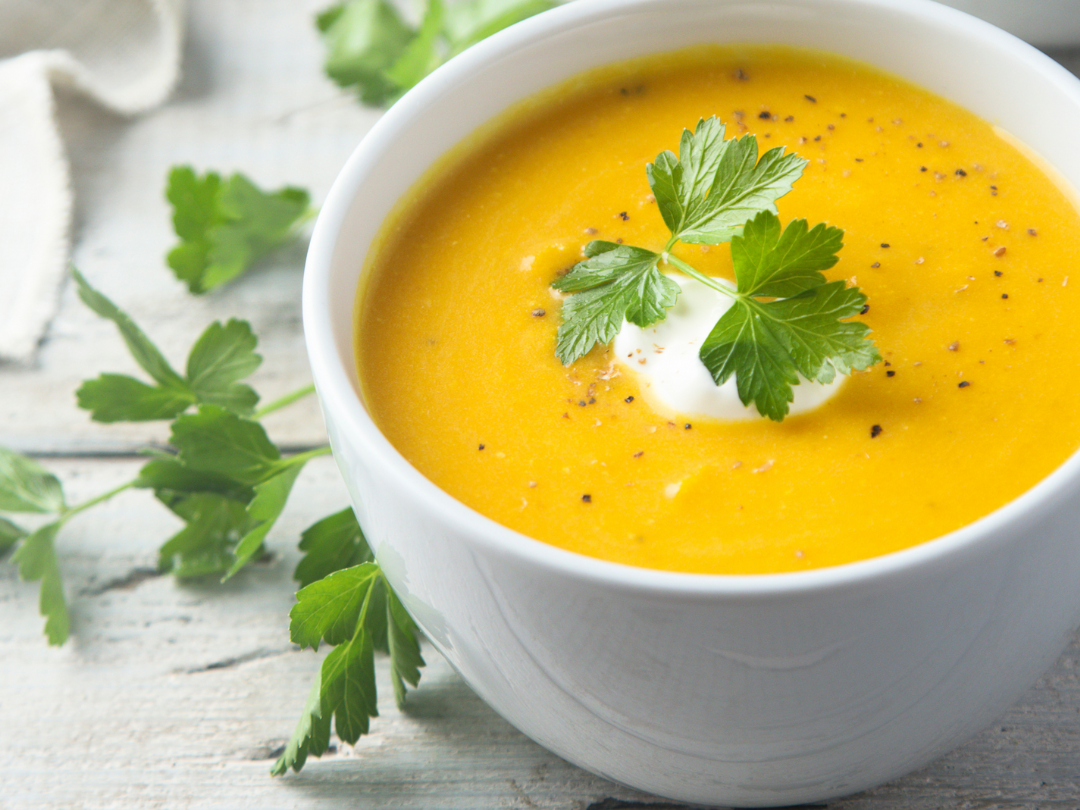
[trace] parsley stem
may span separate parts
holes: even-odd
[[[682,272],[735,300],[739,300],[743,297],[738,292],[723,284],[717,279],[704,275],[688,264],[677,257],[665,251],[664,255],[666,262],[671,264],[677,268]]]
[[[317,457],[331,454],[332,450],[328,444],[308,451],[291,456],[284,462],[289,465],[298,464],[304,464],[309,460]]]
[[[300,215],[290,228],[290,231],[293,236],[297,236],[306,224],[313,219],[319,214],[319,208],[315,207],[309,207]]]
[[[365,626],[366,616],[371,600],[371,596],[374,589],[374,582],[368,589],[365,595],[357,621],[356,627],[354,630],[353,639],[355,640]],[[377,575],[381,575],[381,569],[378,568]],[[373,563],[377,569],[379,564]]]
[[[65,522],[72,517],[81,512],[95,505],[111,498],[123,491],[135,486],[137,482],[137,478],[132,480],[110,490],[75,506],[65,509],[60,516],[60,521]]]
[[[258,420],[271,413],[311,394],[315,392],[315,386],[312,384],[285,395],[273,401],[254,413],[253,418]]]

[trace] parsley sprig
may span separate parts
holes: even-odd
[[[40,581],[39,610],[46,619],[45,632],[50,644],[59,645],[68,637],[70,623],[55,546],[55,539],[62,525],[76,511],[68,506],[59,480],[32,460],[0,447],[0,511],[10,513],[31,513],[51,515],[54,519],[32,532],[0,516],[0,554],[16,547],[11,561],[18,566],[20,577],[25,581]]]
[[[256,369],[262,359],[254,351],[257,342],[247,322],[235,320],[211,323],[192,347],[184,374],[178,373],[134,320],[72,268],[79,297],[98,314],[114,322],[135,361],[152,380],[152,384],[130,376],[107,373],[84,382],[77,392],[77,402],[98,422],[172,420],[168,450],[147,450],[152,457],[132,480],[78,505],[68,505],[60,480],[31,459],[0,447],[0,553],[14,548],[12,559],[25,581],[40,581],[40,611],[46,618],[46,634],[51,644],[61,645],[68,636],[70,624],[55,543],[61,528],[77,514],[132,487],[148,490],[186,524],[159,548],[159,569],[181,578],[214,575],[230,578],[263,550],[263,540],[282,512],[293,485],[307,460],[331,452],[325,446],[285,457],[270,440],[258,419],[312,391],[309,386],[255,412],[258,394],[242,381]],[[35,513],[52,518],[31,532],[2,514]],[[305,567],[327,566],[305,558]]]
[[[168,448],[145,450],[150,459],[135,478],[79,504],[69,505],[59,479],[32,459],[0,446],[0,557],[9,553],[23,580],[40,582],[39,602],[49,644],[64,644],[71,625],[55,542],[66,521],[130,488],[148,489],[186,524],[159,548],[160,570],[181,578],[210,575],[232,576],[264,549],[263,541],[277,519],[305,462],[330,450],[326,446],[286,457],[269,438],[258,420],[314,392],[310,385],[256,409],[259,397],[244,380],[261,364],[249,324],[237,319],[211,324],[191,348],[183,374],[174,368],[133,320],[73,269],[80,298],[98,314],[114,322],[132,355],[150,381],[108,372],[84,382],[77,392],[78,403],[98,422],[173,420]],[[293,576],[301,585],[290,631],[296,643],[316,650],[321,641],[336,647],[325,659],[296,732],[272,772],[301,769],[307,756],[326,752],[332,717],[339,737],[353,744],[377,712],[373,652],[388,652],[396,701],[403,705],[407,685],[417,686],[423,665],[417,628],[379,569],[350,507],[314,523],[300,536],[301,557]],[[326,70],[338,84],[355,88],[366,103],[388,105],[445,60],[495,32],[557,4],[548,0],[428,0],[420,27],[408,26],[388,0],[346,0],[325,11],[316,21],[329,49]],[[307,190],[289,187],[266,193],[243,175],[197,174],[190,166],[173,167],[166,190],[179,243],[168,254],[167,263],[193,294],[203,293],[239,277],[269,253],[293,241],[314,213]],[[36,529],[22,527],[8,517],[26,513],[43,518]]]
[[[375,562],[364,563],[335,572],[302,588],[297,594],[297,603],[290,613],[290,637],[298,645],[316,650],[324,642],[335,647],[324,660],[294,734],[270,773],[281,776],[290,769],[300,771],[309,755],[319,756],[328,749],[331,717],[339,738],[352,745],[369,730],[369,718],[378,716],[373,652],[380,650],[389,654],[392,683],[399,708],[405,704],[406,684],[416,687],[420,678],[420,668],[424,666],[416,627]]]
[[[265,551],[265,539],[285,507],[294,484],[308,460],[331,452],[327,445],[287,456],[272,442],[259,420],[314,392],[309,385],[258,408],[259,396],[245,381],[260,365],[256,338],[247,322],[236,319],[210,324],[191,347],[183,372],[177,370],[135,321],[73,268],[72,275],[80,299],[98,315],[113,322],[146,379],[106,372],[84,382],[76,392],[78,404],[97,422],[172,420],[167,447],[145,449],[149,459],[133,479],[81,503],[69,505],[59,479],[32,459],[0,446],[0,556],[9,553],[23,581],[39,582],[39,604],[49,644],[63,645],[71,625],[55,540],[68,520],[128,489],[147,489],[185,524],[158,548],[159,571],[181,578],[215,576],[228,579]],[[321,642],[336,647],[326,658],[296,734],[273,771],[300,770],[308,754],[318,756],[327,749],[332,719],[340,738],[353,744],[377,712],[374,653],[382,650],[390,655],[392,686],[399,706],[405,701],[406,685],[417,686],[423,665],[418,630],[383,576],[350,507],[319,520],[302,533],[294,577],[301,587],[293,614],[292,637],[301,646],[317,649]],[[225,245],[238,249],[229,278],[243,272],[265,247],[302,221],[309,195],[300,189],[267,196],[237,174],[223,186],[216,172],[198,179],[188,167],[175,167],[170,175],[169,196],[175,206],[174,223],[179,237],[194,237],[170,254],[170,264],[180,250],[220,257]],[[237,194],[254,202],[223,226],[220,222],[196,235],[192,220],[211,221],[222,195]],[[200,292],[226,279],[212,262],[191,277]],[[22,513],[38,516],[37,528],[27,528],[10,519]],[[196,242],[205,236],[213,244],[207,251]],[[246,238],[260,234],[245,248],[238,247]],[[291,213],[279,203],[297,202]]]
[[[170,170],[165,196],[172,206],[174,230],[181,241],[167,254],[167,263],[179,280],[186,282],[191,293],[200,294],[228,282],[245,272],[261,259],[295,239],[301,229],[315,214],[307,190],[288,186],[273,192],[265,192],[243,174],[235,173],[226,179],[213,170],[199,177],[190,166],[176,166]]]
[[[828,282],[822,272],[836,265],[844,231],[821,223],[809,229],[805,220],[796,220],[781,228],[775,201],[789,192],[806,165],[806,160],[777,146],[760,156],[754,135],[725,139],[725,127],[716,117],[700,120],[694,132],[683,131],[678,156],[666,150],[646,167],[647,179],[671,237],[661,251],[603,241],[592,241],[584,248],[585,258],[552,284],[557,291],[574,294],[564,300],[555,353],[564,364],[570,364],[599,344],[608,344],[627,321],[643,328],[665,319],[681,288],[659,268],[667,264],[731,298],[733,302],[702,344],[699,356],[719,386],[734,374],[741,402],[778,422],[787,415],[800,377],[820,384],[881,361],[865,324],[845,320],[859,314],[866,301],[865,294],[841,281]],[[679,242],[714,245],[730,241],[736,287],[701,273],[671,252]]]
[[[330,7],[317,16],[316,23],[327,47],[326,74],[342,87],[355,88],[363,103],[376,106],[389,106],[405,92],[446,60],[492,34],[556,5],[552,0],[460,0],[445,3],[441,0],[427,0],[419,27],[410,26],[390,0],[348,0]]]
[[[78,403],[98,422],[172,420],[167,450],[147,450],[151,457],[135,478],[78,505],[69,505],[58,478],[28,457],[0,447],[0,555],[15,549],[11,558],[23,580],[39,582],[39,606],[49,644],[62,645],[70,633],[70,619],[55,542],[63,526],[78,514],[128,489],[148,489],[186,525],[160,546],[158,571],[182,578],[216,575],[228,580],[264,550],[266,536],[283,511],[292,488],[307,460],[330,452],[326,445],[286,457],[270,439],[258,420],[312,392],[310,385],[256,410],[259,395],[243,381],[258,367],[257,341],[246,321],[210,324],[191,348],[184,373],[178,372],[132,318],[72,268],[78,295],[92,310],[115,323],[133,358],[152,382],[125,375],[105,374],[84,382],[77,393]],[[351,744],[368,731],[370,718],[378,715],[374,655],[377,650],[390,655],[392,689],[399,705],[403,705],[407,686],[417,686],[423,665],[417,628],[383,576],[350,507],[317,521],[302,533],[299,547],[303,555],[293,574],[301,586],[292,614],[291,635],[296,644],[316,650],[322,642],[336,648],[326,657],[297,730],[272,772],[300,771],[308,755],[319,756],[328,748],[332,720],[338,736]],[[4,514],[31,513],[50,517],[34,531],[21,526]]]

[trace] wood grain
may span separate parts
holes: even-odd
[[[518,733],[477,699],[436,652],[426,648],[428,667],[404,714],[392,704],[385,660],[379,659],[380,717],[355,748],[338,744],[334,752],[281,779],[270,779],[267,771],[294,726],[322,655],[296,649],[287,638],[287,614],[293,600],[297,537],[304,526],[345,503],[345,493],[331,459],[314,460],[298,481],[290,506],[267,542],[273,555],[223,586],[211,581],[183,584],[153,572],[156,547],[178,524],[147,492],[129,492],[68,526],[58,541],[73,618],[73,639],[61,650],[45,646],[34,586],[19,582],[12,566],[0,566],[0,808],[319,808],[352,803],[363,808],[616,808],[673,806],[575,769]],[[1080,804],[1080,636],[1020,704],[971,742],[928,768],[873,791],[828,804],[844,810],[918,810],[922,808],[1074,808]],[[112,487],[133,475],[140,461],[79,459],[50,461],[75,501]]]
[[[12,566],[0,563],[0,808],[394,808],[604,810],[674,807],[574,768],[523,737],[478,700],[439,656],[428,648],[423,680],[404,713],[395,709],[380,660],[381,717],[355,748],[342,745],[298,774],[271,780],[267,770],[291,732],[322,656],[291,646],[287,630],[299,531],[346,503],[345,493],[331,459],[313,461],[301,477],[285,514],[268,539],[272,555],[228,583],[179,583],[154,571],[156,548],[179,524],[145,492],[127,492],[66,526],[58,542],[73,619],[72,639],[60,650],[45,645],[35,586],[19,582]],[[206,323],[238,315],[251,319],[266,360],[253,383],[270,399],[309,382],[297,305],[304,245],[276,257],[246,278],[211,296],[193,298],[164,270],[163,257],[173,241],[162,191],[167,168],[175,163],[247,173],[262,185],[305,184],[319,202],[354,145],[378,117],[320,76],[321,50],[310,21],[323,0],[192,0],[183,83],[167,108],[135,121],[120,120],[67,96],[58,104],[78,200],[75,260],[88,278],[134,316],[177,364]],[[844,810],[1080,808],[1080,637],[1017,707],[965,746],[921,771],[870,792],[828,804]],[[0,444],[37,454],[61,477],[74,502],[128,479],[140,465],[132,450],[167,437],[162,424],[111,426],[94,425],[74,405],[73,391],[84,377],[104,371],[135,372],[114,328],[88,312],[69,290],[35,365],[0,368]],[[269,433],[285,446],[304,447],[325,441],[317,405],[311,400],[267,419]],[[1055,54],[1073,71],[1080,69],[1080,51]]]

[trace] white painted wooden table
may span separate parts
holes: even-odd
[[[63,649],[49,648],[42,637],[36,587],[19,582],[12,566],[0,560],[0,808],[464,808],[657,808],[673,806],[582,772],[536,746],[487,709],[434,652],[404,715],[395,709],[387,687],[371,735],[309,764],[301,774],[271,780],[267,770],[296,722],[321,657],[292,647],[286,630],[299,530],[347,502],[332,460],[310,463],[268,544],[274,554],[226,585],[178,582],[153,572],[157,545],[176,529],[177,521],[145,492],[129,492],[71,522],[58,542],[73,619],[72,638]],[[193,0],[183,82],[169,106],[137,122],[117,119],[69,97],[59,103],[78,198],[75,261],[87,277],[133,315],[177,363],[208,321],[238,315],[251,319],[266,360],[253,381],[267,400],[309,382],[298,312],[302,245],[219,293],[193,299],[164,267],[162,257],[173,241],[162,189],[168,166],[189,161],[199,169],[242,170],[262,185],[304,184],[320,201],[349,152],[377,117],[321,77],[319,45],[310,22],[319,0]],[[830,803],[833,808],[1080,808],[1080,642],[1078,638],[1041,682],[1005,717],[962,748],[926,769],[871,792]],[[75,407],[73,392],[80,380],[103,371],[135,371],[113,327],[90,313],[68,288],[59,314],[33,368],[0,367],[0,444],[38,455],[62,478],[74,502],[129,478],[141,463],[133,450],[166,437],[163,425],[100,426]],[[306,402],[266,420],[273,438],[294,449],[323,442],[323,429],[315,402]],[[1080,53],[1058,54],[1074,70],[1080,69]]]

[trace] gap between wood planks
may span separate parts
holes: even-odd
[[[37,438],[30,440],[22,440],[15,436],[5,437],[0,435],[0,445],[18,453],[34,458],[49,458],[83,460],[118,460],[144,458],[147,450],[171,452],[171,446],[166,443],[98,440],[73,440],[69,439],[53,440]],[[283,456],[310,451],[326,445],[322,444],[302,443],[304,444],[280,444],[276,445]]]

